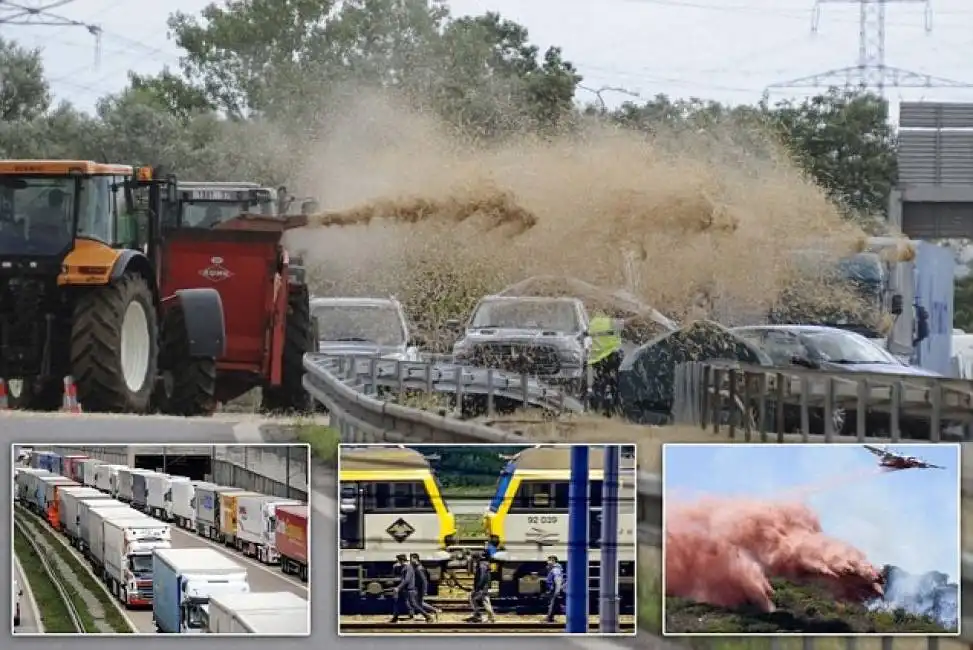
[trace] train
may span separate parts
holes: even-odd
[[[340,453],[339,477],[340,489],[339,512],[340,561],[341,571],[340,604],[342,614],[388,611],[387,594],[396,581],[394,569],[396,555],[418,553],[429,574],[428,596],[436,596],[458,541],[455,518],[449,509],[429,461],[417,450],[400,446],[375,446],[349,447],[343,446]]]
[[[569,487],[571,471],[571,447],[536,447],[523,450],[510,459],[502,471],[493,498],[484,516],[483,527],[491,543],[496,547],[491,566],[499,586],[496,602],[515,601],[522,606],[529,606],[532,600],[542,602],[547,558],[553,554],[566,569],[568,556]],[[635,606],[636,532],[636,471],[634,446],[623,446],[619,473],[618,564],[619,613],[634,614]],[[589,610],[597,615],[601,581],[601,522],[605,448],[592,445],[589,454],[589,532],[588,562]]]

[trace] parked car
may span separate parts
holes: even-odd
[[[906,377],[942,377],[936,373],[906,364],[868,338],[851,331],[830,327],[811,325],[759,325],[733,328],[733,332],[760,347],[777,366],[797,366],[828,371],[898,375]],[[833,430],[839,434],[855,434],[857,417],[855,411],[836,406],[832,416]],[[930,424],[927,418],[903,414],[900,420],[900,430],[911,437],[928,437]],[[869,435],[889,431],[889,414],[869,411],[866,422]],[[823,433],[823,409],[812,408],[811,419],[812,433]],[[788,429],[800,423],[799,407],[787,407],[785,411],[785,423]]]

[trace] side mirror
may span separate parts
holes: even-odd
[[[894,294],[891,299],[890,311],[892,315],[897,316],[902,314],[904,310],[903,296],[900,294]]]

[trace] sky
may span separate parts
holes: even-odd
[[[938,570],[957,580],[959,563],[958,476],[961,467],[956,445],[893,445],[890,450],[948,468],[944,470],[907,470],[878,474],[877,458],[856,444],[802,445],[667,445],[664,449],[664,498],[690,499],[705,494],[721,496],[778,497],[786,490],[813,486],[818,489],[805,496],[806,502],[819,516],[824,533],[858,547],[874,565],[894,564],[912,573]]]
[[[756,102],[769,85],[856,64],[858,53],[858,6],[852,1],[823,2],[819,7],[816,33],[812,33],[814,0],[456,0],[450,3],[454,15],[477,14],[493,10],[528,27],[533,42],[542,47],[559,44],[584,77],[583,86],[596,90],[604,86],[618,86],[647,98],[662,93],[677,97],[693,96],[735,103]],[[55,96],[90,111],[99,97],[125,87],[129,68],[143,74],[178,65],[180,51],[167,37],[166,17],[174,11],[197,13],[209,3],[205,0],[170,0],[160,4],[127,0],[70,0],[53,11],[66,19],[101,27],[100,61],[96,61],[96,39],[82,27],[0,25],[2,36],[42,50]],[[973,41],[973,5],[967,0],[931,0],[931,31],[925,31],[924,2],[889,0],[886,23],[886,64],[970,84],[970,88],[887,89],[893,104],[900,100],[973,101],[973,60],[966,56]],[[814,89],[772,90],[771,100],[814,94]],[[611,107],[633,98],[618,92],[604,92],[603,97]],[[58,0],[17,0],[17,4],[41,8]],[[578,97],[595,102],[595,93],[581,90]]]

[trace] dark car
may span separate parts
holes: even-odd
[[[941,375],[919,368],[907,365],[872,341],[854,332],[831,327],[808,325],[764,325],[733,328],[735,334],[752,342],[765,352],[778,367],[790,365],[825,370],[885,374],[916,377],[940,377]],[[834,432],[840,434],[855,434],[857,419],[854,412],[836,406],[833,413]],[[910,418],[903,415],[899,424],[904,434],[914,432],[915,437],[929,437],[929,421],[923,418]],[[869,413],[867,424],[869,434],[874,435],[879,430],[888,430],[888,414]],[[812,433],[823,433],[823,415],[821,409],[812,409]],[[785,419],[790,423],[794,418],[793,411],[797,411],[796,422],[800,421],[799,408],[786,408]]]

